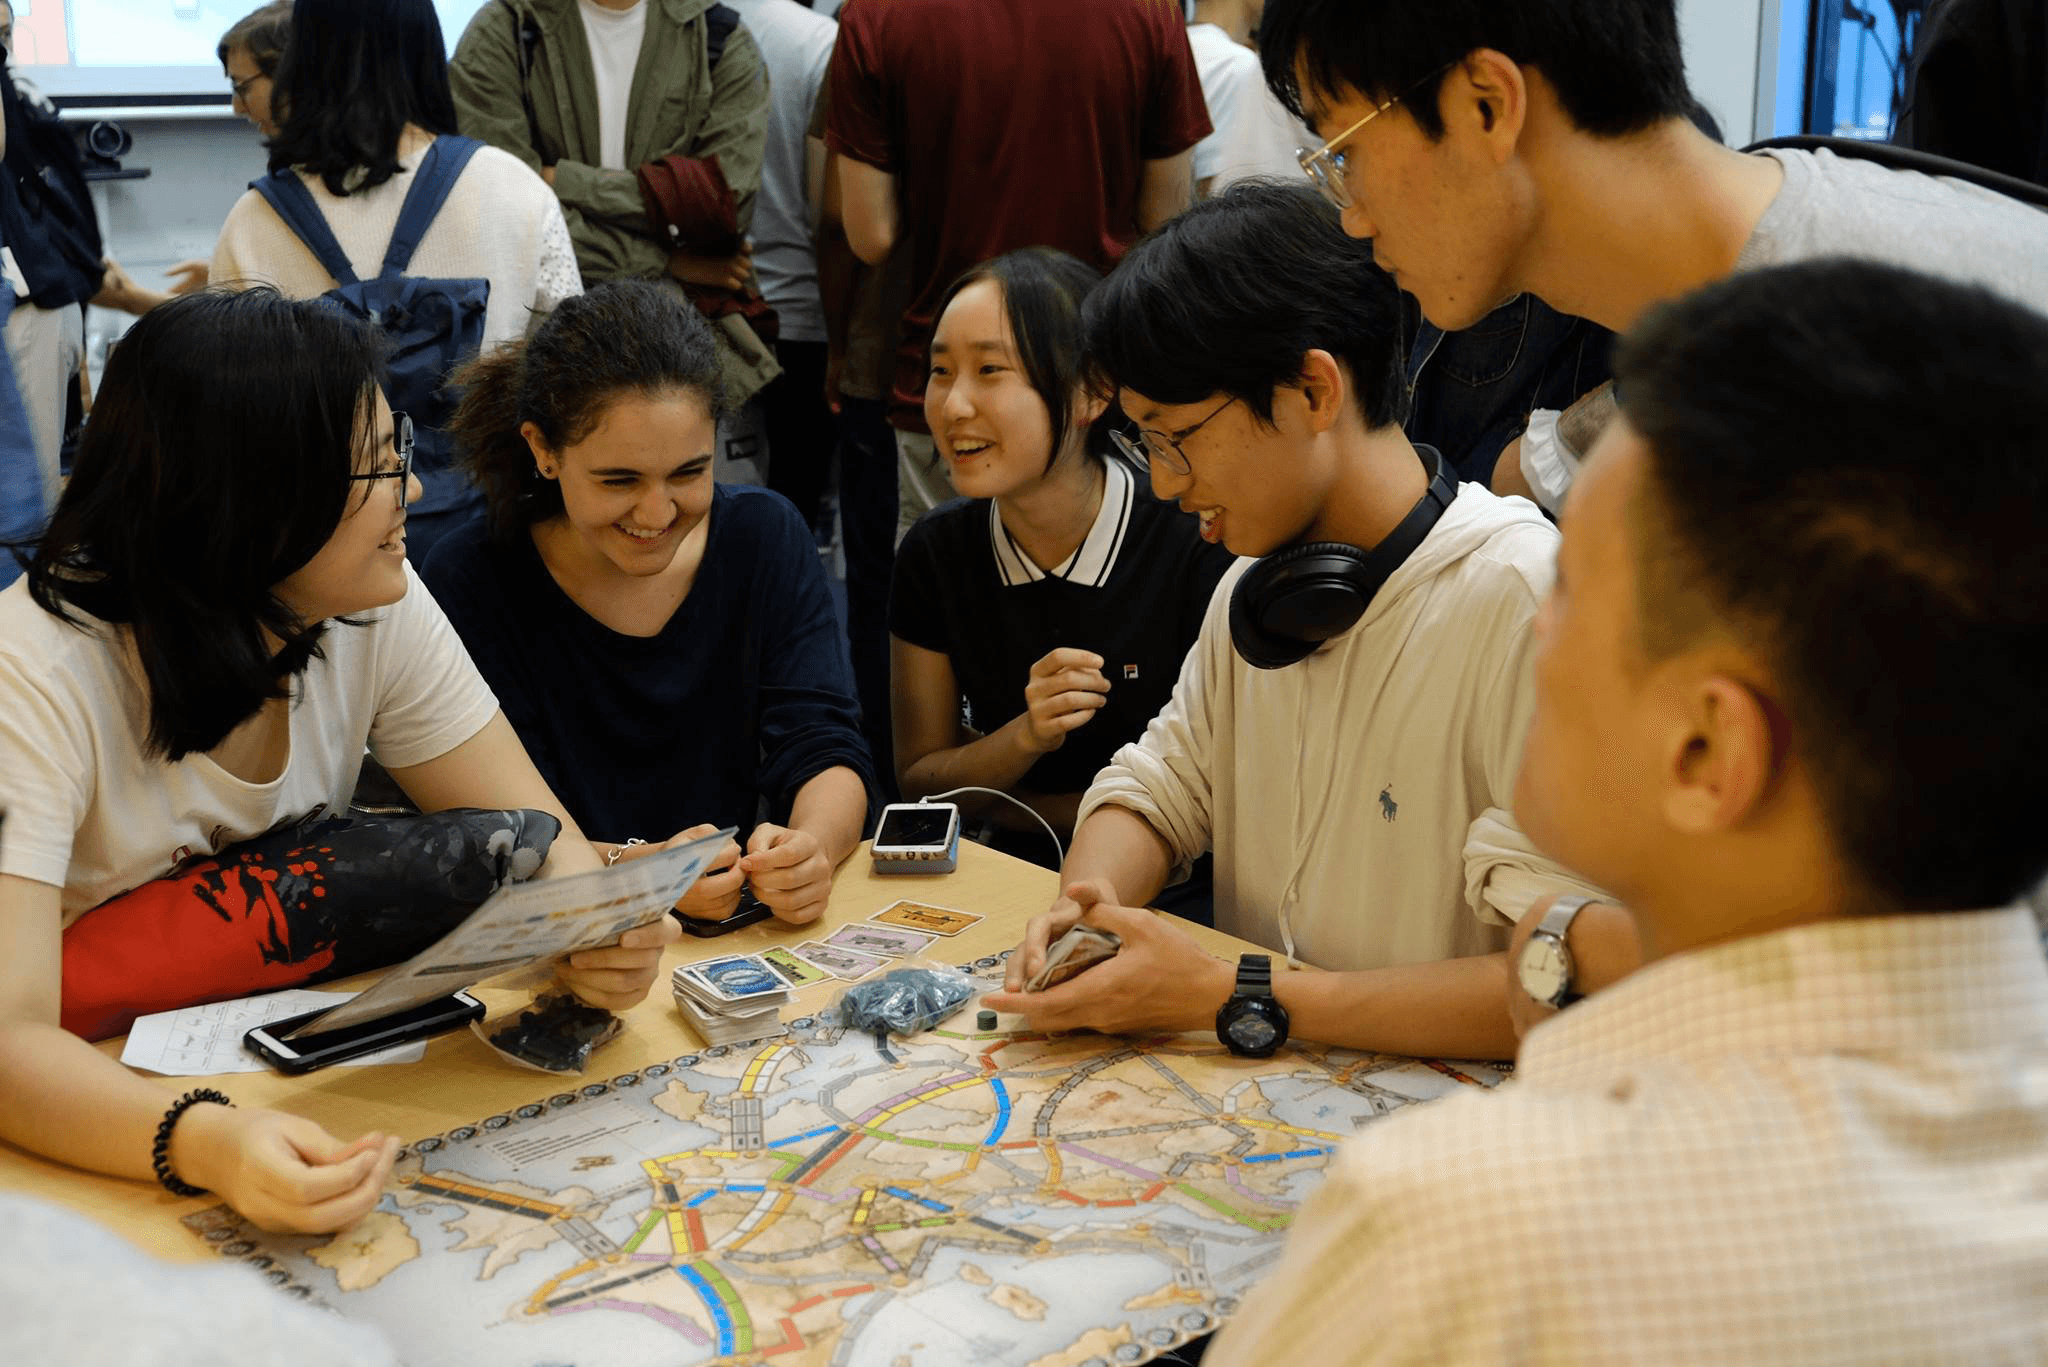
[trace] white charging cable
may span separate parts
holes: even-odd
[[[963,793],[976,792],[999,798],[1018,808],[1037,821],[1055,845],[1059,865],[1064,865],[1064,848],[1056,832],[1044,818],[1027,804],[1008,793],[984,787],[969,785],[939,793],[931,794],[919,799],[919,805],[925,805]]]

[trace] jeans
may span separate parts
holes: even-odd
[[[769,451],[767,486],[788,499],[808,524],[816,528],[837,440],[833,417],[823,392],[828,348],[824,342],[777,341],[774,350],[783,372],[759,394]]]

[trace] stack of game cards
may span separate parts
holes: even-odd
[[[779,1018],[780,1008],[789,1001],[792,983],[758,955],[734,955],[676,967],[672,975],[672,990],[678,1009],[709,1045],[776,1037],[787,1032]]]

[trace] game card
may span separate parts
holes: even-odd
[[[795,946],[792,952],[806,962],[825,970],[834,976],[849,981],[858,980],[886,963],[885,958],[818,941],[809,941]]]
[[[825,939],[825,943],[860,952],[892,958],[909,957],[922,952],[934,942],[931,935],[894,927],[869,924],[857,924],[843,927]]]
[[[951,936],[979,922],[983,917],[959,911],[902,899],[869,918],[871,922],[903,927],[922,932]]]
[[[708,990],[719,1002],[738,1002],[787,991],[787,984],[757,956],[745,955],[716,959],[683,967],[684,977]]]
[[[830,979],[833,975],[827,971],[802,959],[785,947],[778,946],[762,952],[759,957],[776,973],[786,980],[791,988],[799,988]]]

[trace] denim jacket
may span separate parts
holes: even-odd
[[[1403,325],[1411,406],[1406,428],[1412,440],[1436,446],[1465,481],[1489,484],[1498,455],[1525,427],[1534,408],[1562,409],[1609,378],[1611,333],[1588,320],[1556,312],[1532,295],[1522,294],[1462,331],[1447,334],[1422,318],[1413,296],[1403,294]]]

